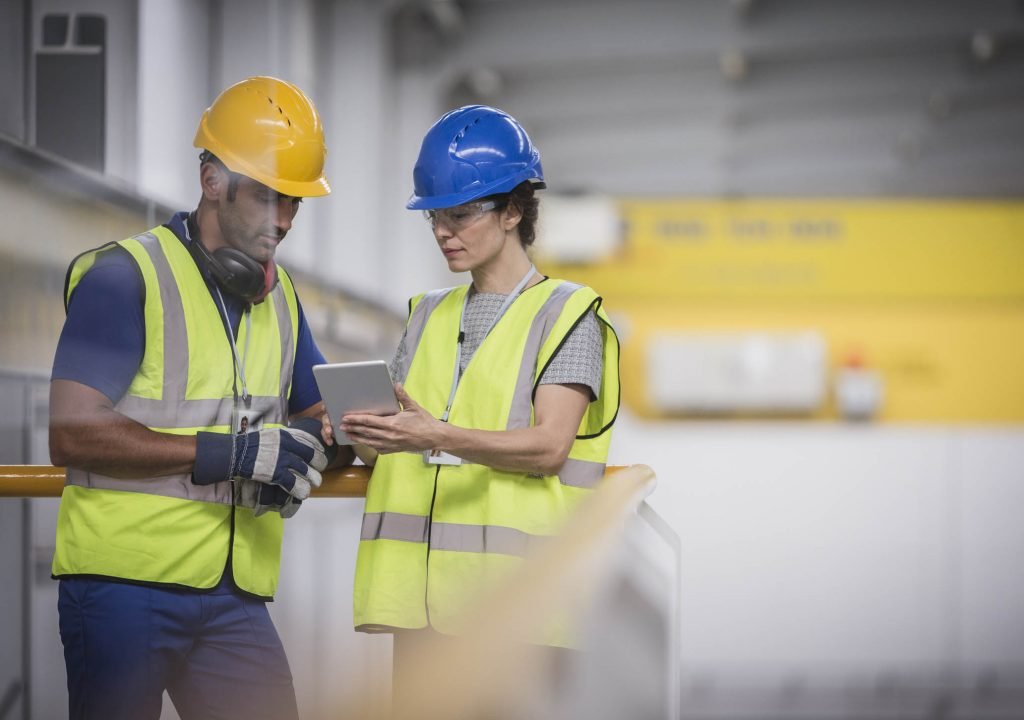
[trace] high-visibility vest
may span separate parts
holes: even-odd
[[[52,576],[92,575],[143,583],[202,589],[216,587],[229,561],[236,587],[257,597],[272,598],[278,581],[283,523],[277,512],[255,517],[252,509],[234,506],[233,482],[225,481],[206,486],[193,485],[190,473],[133,479],[114,478],[77,468],[68,468],[58,516]],[[189,251],[168,227],[160,227],[117,243],[132,255],[144,281],[145,350],[142,362],[124,397],[113,408],[156,432],[191,436],[200,431],[230,433],[237,377],[233,353],[221,313]],[[241,323],[237,345],[246,348],[245,376],[252,400],[246,411],[251,426],[284,427],[297,340],[298,306],[291,278],[279,268],[279,283],[265,301],[251,308],[251,324]],[[69,267],[65,301],[103,248],[76,257]]]
[[[521,563],[526,552],[557,532],[568,514],[603,477],[613,423],[619,408],[618,340],[594,290],[561,280],[547,279],[521,293],[491,330],[468,363],[452,403],[448,422],[461,427],[486,430],[512,430],[533,425],[533,397],[541,376],[560,347],[588,311],[594,310],[602,328],[604,373],[598,399],[589,404],[568,457],[558,475],[542,476],[499,470],[479,464],[428,465],[421,454],[399,453],[379,456],[368,486],[354,585],[354,621],[357,630],[374,632],[431,627],[441,632],[457,633],[458,615],[476,593]],[[437,418],[445,410],[456,360],[460,318],[469,286],[437,291],[412,299],[406,333],[405,386],[411,397]],[[548,644],[566,644],[562,639],[537,639]]]

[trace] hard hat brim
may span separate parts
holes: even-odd
[[[492,183],[475,188],[470,191],[438,196],[421,197],[413,193],[406,204],[406,208],[412,210],[429,210],[449,208],[464,204],[487,196],[511,192],[517,186],[525,181],[531,181],[535,189],[546,189],[546,183],[537,176],[536,168],[529,168],[522,172],[509,178],[503,178]]]
[[[284,195],[295,197],[321,197],[330,194],[331,190],[330,185],[325,175],[310,181],[296,181],[273,177],[262,172],[246,163],[239,158],[221,148],[221,153],[217,154],[203,143],[205,136],[205,128],[201,127],[194,141],[194,146],[201,149],[209,150],[232,172],[246,176]]]

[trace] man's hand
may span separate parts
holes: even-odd
[[[301,418],[292,427],[281,429],[268,429],[237,435],[200,432],[197,436],[196,460],[192,481],[200,486],[227,480],[236,480],[236,504],[253,508],[258,516],[269,509],[277,510],[284,518],[294,515],[302,501],[322,482],[320,473],[328,464],[330,459],[319,433],[320,421],[312,418]]]

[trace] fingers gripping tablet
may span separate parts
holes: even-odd
[[[358,362],[314,365],[313,372],[334,428],[335,438],[339,444],[354,444],[338,426],[345,414],[358,412],[379,415],[390,415],[400,411],[400,405],[395,395],[393,383],[386,363],[382,361]]]

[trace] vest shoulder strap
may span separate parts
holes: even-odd
[[[84,275],[94,266],[97,260],[102,253],[116,246],[120,246],[128,252],[141,276],[145,276],[139,264],[141,253],[134,251],[140,249],[137,244],[133,247],[133,241],[140,243],[148,236],[167,233],[176,238],[171,230],[164,226],[159,226],[150,230],[127,239],[108,242],[98,247],[87,250],[74,257],[69,264],[65,278],[63,297],[66,312],[71,295]]]
[[[453,292],[462,289],[468,290],[468,286],[454,286],[452,287],[437,289],[411,297],[409,301],[409,308],[408,315],[410,320],[414,312],[419,308],[421,312],[425,311],[428,314],[446,297]]]

